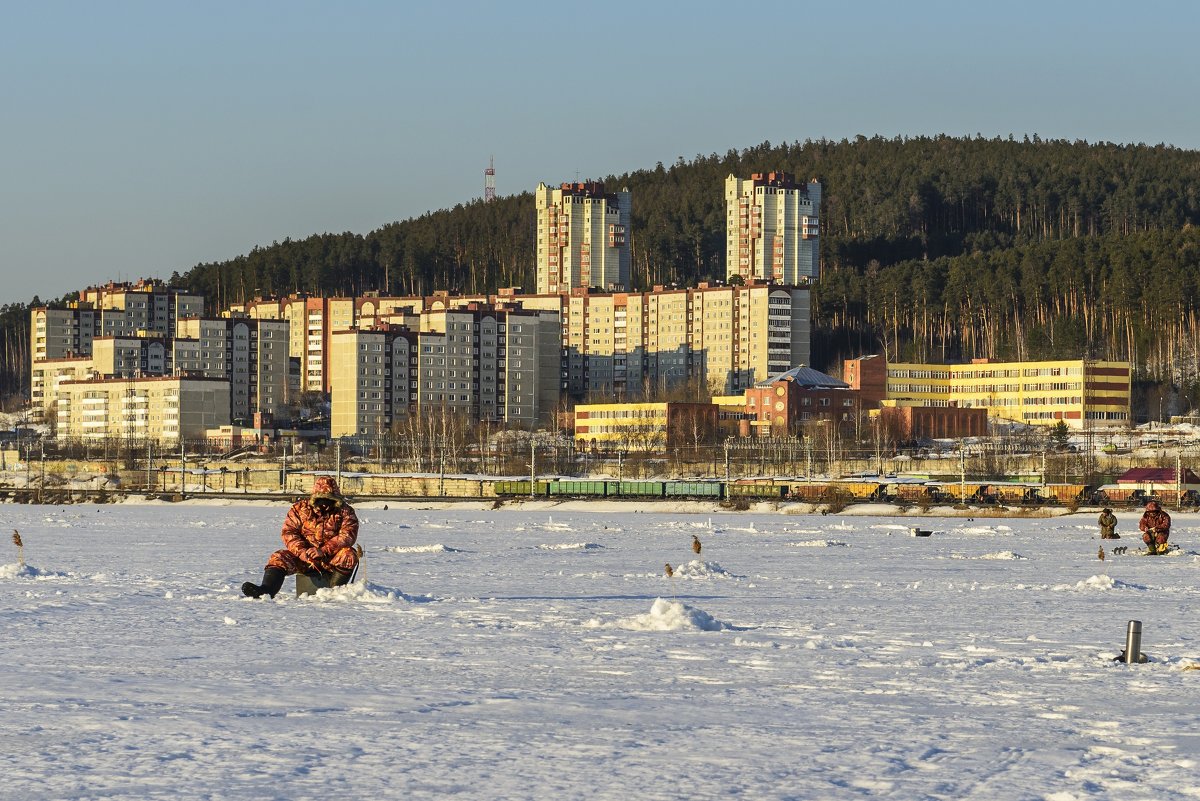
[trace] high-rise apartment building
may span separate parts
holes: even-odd
[[[168,287],[160,282],[150,280],[133,283],[111,283],[101,286],[87,288],[80,293],[80,304],[89,304],[97,311],[99,319],[96,334],[100,336],[130,336],[145,332],[154,332],[166,337],[175,337],[177,321],[202,315],[204,311],[204,297],[187,291]]]
[[[355,299],[342,297],[312,297],[301,295],[293,295],[283,298],[258,299],[230,306],[229,313],[256,319],[281,320],[289,323],[289,354],[299,361],[300,377],[298,392],[330,393],[330,380],[326,370],[329,360],[332,332],[351,329],[357,325]]]
[[[563,389],[573,397],[644,397],[692,382],[715,394],[734,393],[810,359],[810,294],[808,288],[754,283],[742,286],[713,286],[703,283],[692,289],[666,289],[660,286],[646,293],[593,293],[579,289],[568,295],[501,296],[525,309],[557,310],[562,317]]]
[[[113,283],[82,290],[79,300],[70,303],[66,309],[31,308],[31,418],[38,422],[45,420],[47,410],[55,406],[56,399],[47,393],[44,378],[47,368],[41,362],[90,357],[93,353],[94,342],[100,339],[110,340],[110,346],[119,349],[100,360],[105,363],[114,359],[119,363],[133,340],[162,340],[174,337],[178,321],[203,314],[204,297],[150,281],[141,281],[135,284]],[[140,375],[157,375],[169,369],[169,364],[162,367],[144,363],[140,370]],[[105,373],[100,365],[90,367],[89,372]],[[148,352],[143,350],[139,361],[146,362]],[[53,372],[61,373],[60,368],[48,368]]]
[[[725,183],[727,214],[727,277],[747,280],[771,281],[796,285],[815,280],[819,274],[819,219],[821,200],[821,184],[814,179],[807,184],[798,183],[783,171],[764,174],[753,174],[748,181],[729,175]]]
[[[406,320],[406,325],[380,323],[376,330],[351,330],[334,332],[332,350],[332,436],[376,435],[411,417],[446,413],[472,420],[534,427],[553,411],[559,398],[560,324],[556,314],[502,310],[471,304],[461,308],[432,308]]]
[[[263,320],[236,317],[192,318],[179,323],[179,336],[172,341],[173,374],[229,379],[230,384],[231,420],[250,420],[257,412],[278,416],[284,412],[289,401],[289,324],[281,320]]]
[[[543,294],[567,292],[575,288],[595,288],[607,291],[627,289],[630,284],[631,255],[629,239],[631,196],[627,189],[610,194],[601,182],[564,183],[558,188],[551,188],[542,183],[534,190],[537,216],[537,246],[536,250],[537,292]]]

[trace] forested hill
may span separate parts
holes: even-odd
[[[1058,355],[1132,358],[1147,377],[1187,378],[1197,372],[1189,342],[1196,340],[1200,243],[1193,228],[1200,220],[1200,153],[1166,146],[944,137],[813,141],[751,147],[601,179],[631,189],[634,281],[638,288],[670,283],[687,284],[724,275],[724,178],[780,170],[824,184],[821,218],[823,278],[815,291],[814,366],[825,367],[848,354],[886,349],[889,356],[954,359],[982,355],[1029,358]],[[264,246],[231,261],[199,265],[171,281],[202,292],[218,307],[250,296],[298,291],[351,294],[377,289],[399,295],[437,290],[480,291],[513,285],[534,287],[534,212],[531,192],[483,203],[479,201],[386,226],[368,234],[326,234]]]

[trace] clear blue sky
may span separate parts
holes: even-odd
[[[184,272],[200,262],[233,258],[259,244],[328,231],[360,232],[479,197],[489,156],[494,155],[499,195],[517,193],[547,182],[602,176],[761,143],[864,135],[970,134],[1142,142],[1200,148],[1196,42],[1200,13],[1191,3],[746,2],[448,3],[346,2],[0,2],[0,303],[52,298],[97,282]]]

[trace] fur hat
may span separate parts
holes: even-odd
[[[323,498],[334,500],[340,503],[342,499],[335,478],[328,476],[318,476],[314,481],[310,499],[314,501]]]
[[[1146,503],[1146,510],[1157,510],[1161,509],[1161,506],[1157,500],[1151,500]]]

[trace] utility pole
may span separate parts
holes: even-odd
[[[960,502],[965,505],[965,458],[966,454],[965,447],[965,440],[960,440],[960,469],[961,473],[960,478]]]
[[[531,457],[530,465],[531,477],[531,483],[530,498],[536,498],[536,465],[535,461],[536,457],[536,442],[532,435],[530,439]]]
[[[288,448],[289,440],[285,439],[283,440],[282,457],[281,489],[286,495],[287,464]]]
[[[341,472],[341,443],[339,438],[336,443],[336,478],[339,489],[342,481]]]

